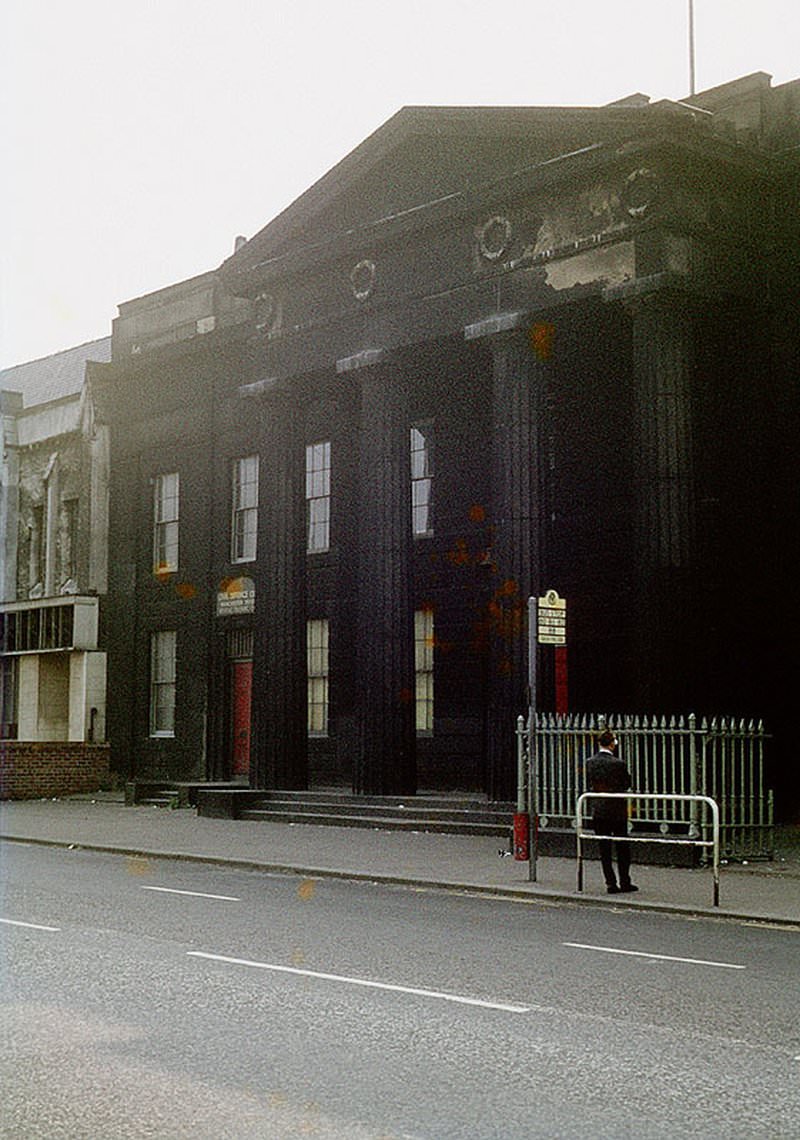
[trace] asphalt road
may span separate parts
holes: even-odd
[[[519,1137],[661,1138],[690,1136],[775,1140],[800,1136],[800,934],[787,930],[532,902],[522,903],[328,880],[318,881],[184,863],[4,844],[0,848],[0,955],[2,982],[2,1138],[277,1138],[514,1140]]]

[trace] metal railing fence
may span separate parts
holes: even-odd
[[[533,728],[538,824],[543,830],[576,826],[575,814],[578,797],[585,792],[584,762],[596,749],[596,737],[606,726],[614,730],[619,742],[618,753],[630,769],[632,786],[646,794],[670,796],[709,796],[720,806],[720,851],[725,858],[771,858],[774,853],[774,821],[772,792],[766,785],[764,757],[767,735],[762,721],[728,718],[698,718],[693,714],[669,717],[626,715],[536,713]],[[705,825],[698,819],[696,802],[659,800],[633,809],[632,832],[698,836]],[[531,725],[520,718],[518,729],[527,760],[531,753]]]

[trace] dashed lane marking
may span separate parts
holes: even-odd
[[[617,948],[570,942],[563,942],[564,946],[592,951],[650,959],[737,970],[745,970],[746,966],[739,964],[683,957],[629,950]]]
[[[513,1013],[528,1013],[532,1007],[509,1003],[494,1002],[445,992],[423,989],[328,973],[314,971],[281,965],[237,958],[197,951],[188,951],[189,956],[225,963],[315,979],[329,981],[435,999],[461,1004]]]
[[[5,918],[0,918],[0,923],[20,927],[50,932],[59,932],[61,928],[46,925],[36,924],[18,920],[13,920]]]
[[[150,886],[142,885],[140,889],[158,892],[225,901],[233,901],[237,902],[242,901],[236,897],[171,888],[156,886]]]

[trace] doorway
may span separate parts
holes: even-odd
[[[251,630],[238,630],[230,632],[228,640],[229,682],[229,770],[232,779],[248,779],[250,772],[252,684],[253,665],[252,656],[253,635]]]

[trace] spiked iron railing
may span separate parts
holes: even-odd
[[[632,789],[647,793],[711,796],[719,805],[721,854],[728,858],[771,858],[774,853],[774,826],[772,792],[766,787],[764,761],[766,734],[763,722],[725,717],[698,719],[694,714],[671,717],[587,714],[536,714],[534,725],[539,825],[542,829],[574,827],[576,798],[586,790],[583,769],[585,759],[595,751],[596,736],[604,727],[611,727],[619,739],[619,752],[631,772]],[[688,803],[648,802],[637,803],[632,795],[632,830],[667,835],[698,835],[705,825],[697,821],[696,808]],[[527,761],[531,727],[522,723],[522,741]]]

